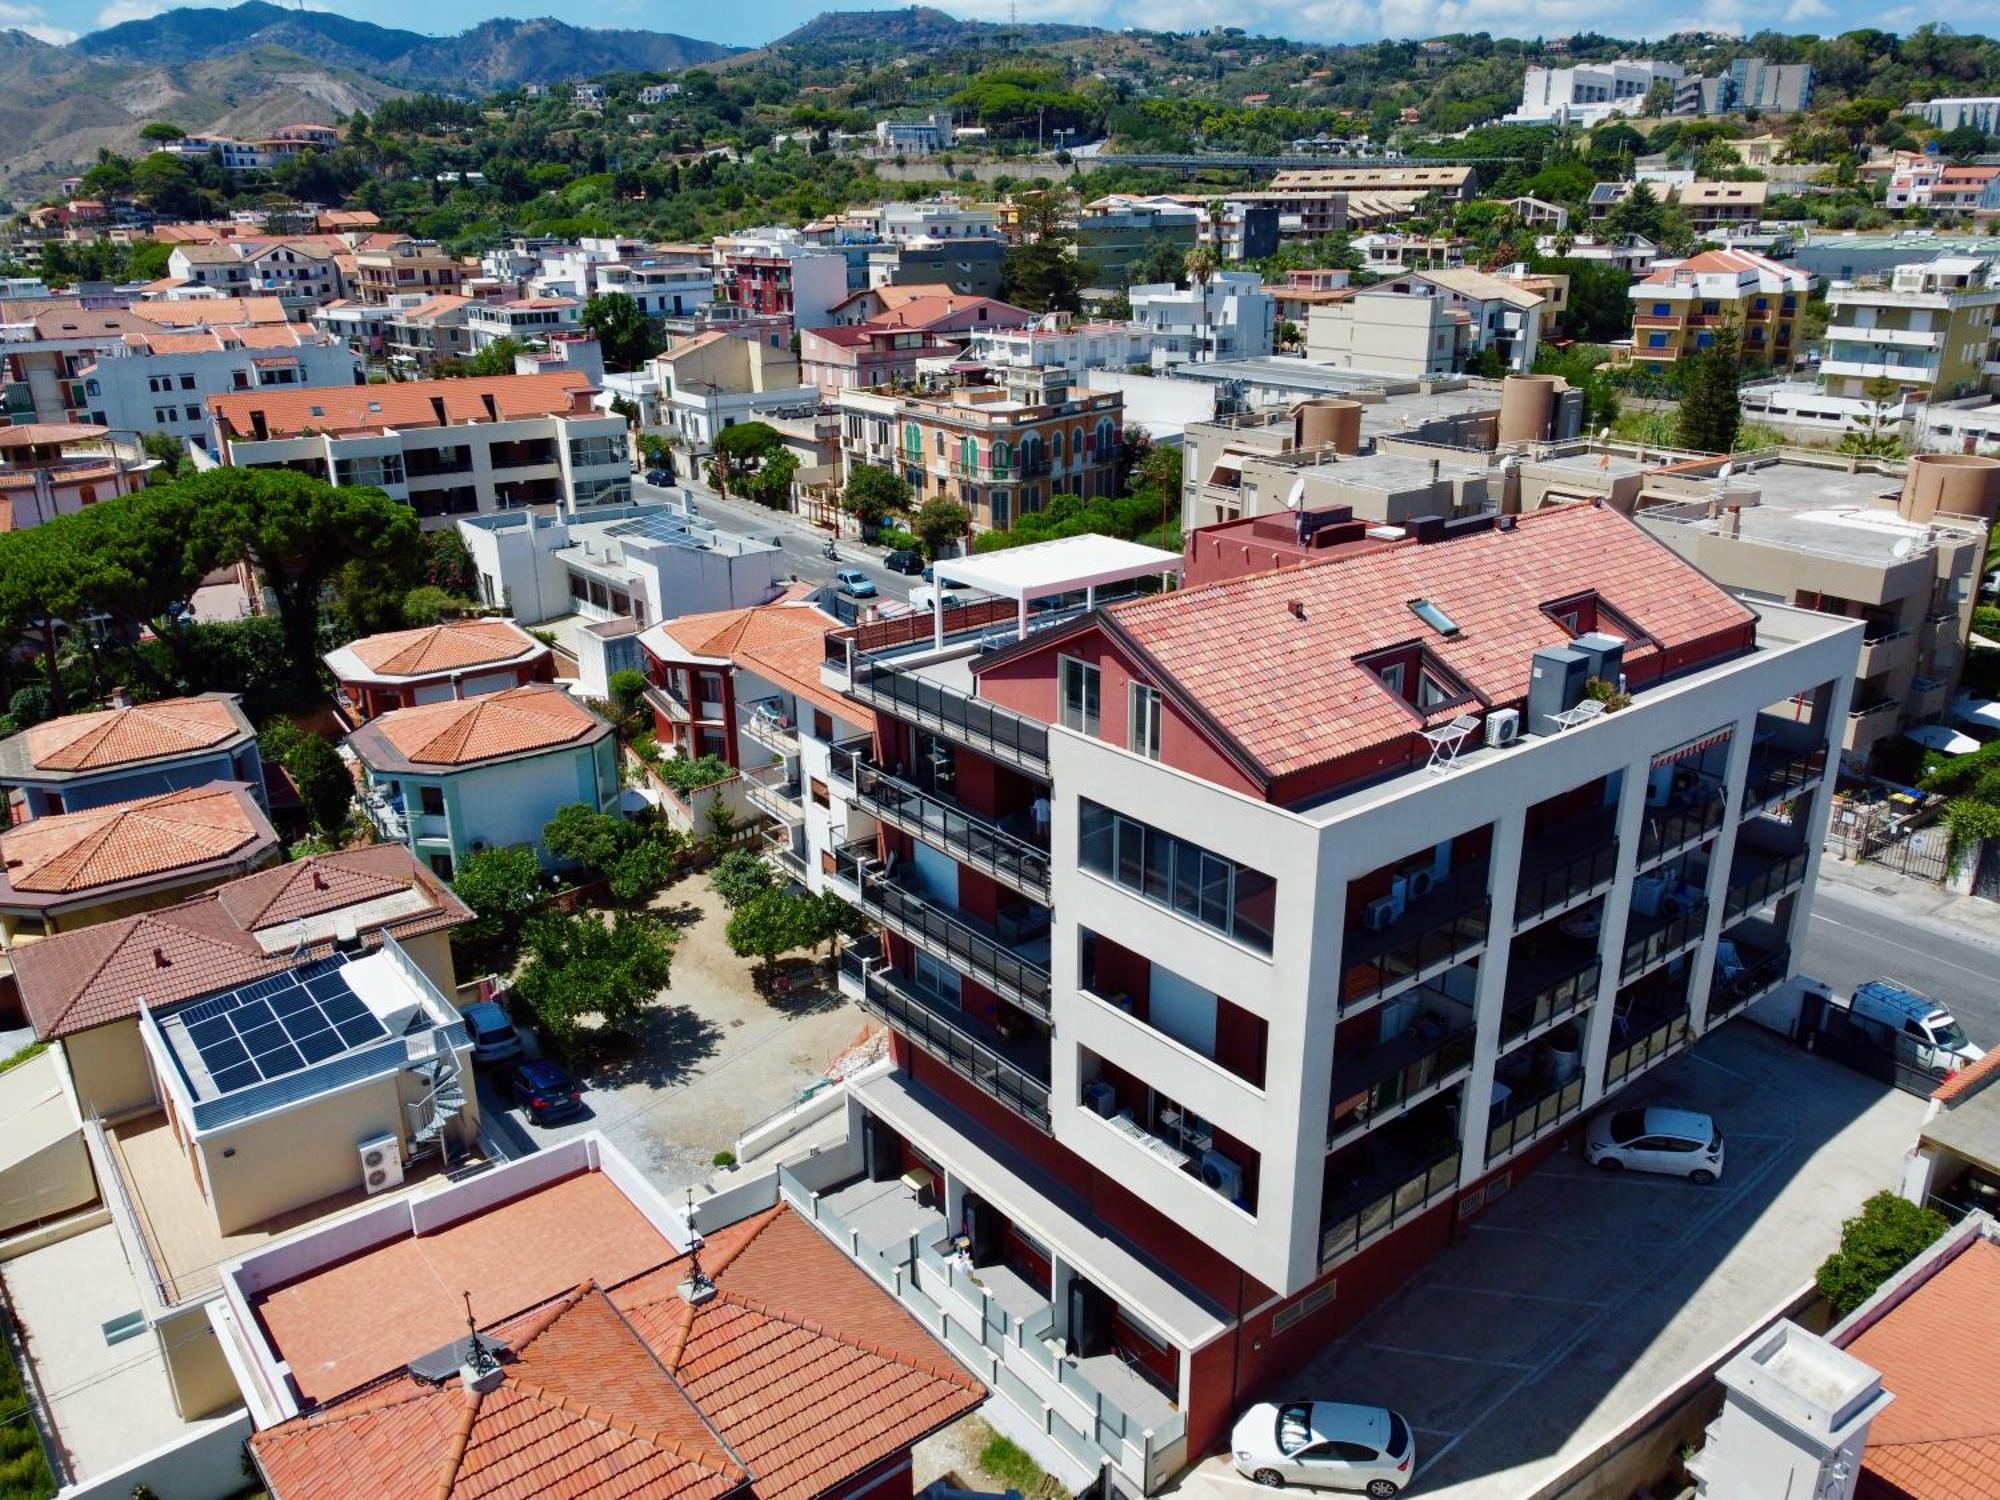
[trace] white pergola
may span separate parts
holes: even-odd
[[[1017,640],[1027,634],[1029,605],[1032,601],[1084,590],[1087,607],[1094,607],[1097,587],[1180,570],[1180,554],[1117,538],[1092,534],[1045,541],[989,553],[936,561],[932,572],[939,585],[950,582],[990,595],[1014,600],[1017,605]],[[942,648],[947,614],[942,586],[933,590],[934,645]]]

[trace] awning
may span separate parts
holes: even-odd
[[[1952,707],[1952,717],[1955,721],[1972,729],[2000,732],[2000,701],[1967,697],[1962,697]]]
[[[1728,741],[1732,732],[1730,726],[1724,726],[1657,755],[1653,758],[1652,767],[1656,769],[1697,756],[1714,746]]]
[[[1905,737],[1927,748],[1949,755],[1969,754],[1981,748],[1981,742],[1944,724],[1924,724],[1904,730]]]

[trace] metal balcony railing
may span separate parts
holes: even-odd
[[[803,883],[807,880],[808,870],[806,859],[793,847],[791,828],[781,826],[764,829],[762,837],[763,852],[780,873]]]
[[[1712,835],[1723,824],[1725,801],[1719,794],[1671,804],[1661,809],[1648,809],[1642,818],[1637,869],[1643,871],[1679,851]]]
[[[999,1049],[1006,1044],[996,1036],[990,1041],[981,1036],[981,1024],[922,992],[904,976],[891,969],[876,967],[865,970],[861,1004],[928,1054],[1044,1133],[1052,1133],[1046,1037],[1039,1040],[1042,1051],[1039,1071],[1032,1065],[1027,1044],[1014,1049],[1021,1055],[1011,1057]]]
[[[870,736],[862,735],[837,743],[830,747],[828,757],[828,774],[831,781],[850,787],[856,784],[859,762],[868,755],[872,744]]]
[[[1789,946],[1770,952],[1756,953],[1739,945],[1738,953],[1744,964],[1741,972],[1726,976],[1718,965],[1710,990],[1707,1020],[1709,1026],[1736,1013],[1767,994],[1785,978],[1790,964]]]
[[[1040,1019],[1050,1019],[1050,970],[1027,959],[970,925],[957,913],[935,903],[919,891],[895,882],[874,860],[872,851],[851,844],[836,853],[836,874],[856,887],[862,912]]]
[[[855,662],[848,689],[853,697],[973,750],[1047,781],[1050,774],[1048,758],[1048,730],[1045,724],[987,703],[937,683],[872,662]]]
[[[1733,919],[1784,895],[1788,889],[1803,883],[1808,861],[1807,851],[1770,859],[1755,859],[1748,868],[1740,868],[1748,856],[1748,851],[1739,851],[1736,862],[1732,865],[1724,908],[1725,918]]]
[[[803,786],[797,777],[785,778],[782,767],[771,767],[763,771],[746,774],[743,779],[746,796],[753,806],[781,822],[794,823],[804,821]]]
[[[1745,811],[1752,811],[1789,798],[1805,786],[1823,774],[1827,755],[1825,746],[1820,746],[1791,754],[1781,750],[1770,752],[1754,752],[1746,779],[1744,797]]]
[[[787,755],[797,754],[799,746],[797,724],[784,709],[780,699],[774,697],[759,700],[749,706],[742,725],[745,736],[780,754]]]
[[[1634,917],[1623,953],[1620,972],[1621,982],[1627,982],[1669,960],[1700,941],[1706,924],[1706,901],[1700,901],[1673,915],[1655,918]]]
[[[1549,851],[1524,857],[1515,906],[1516,926],[1532,923],[1577,902],[1587,896],[1609,888],[1615,878],[1617,861],[1614,820],[1605,812],[1558,827],[1536,841],[1537,849]]]
[[[856,763],[855,805],[1046,905],[1050,899],[1049,852],[966,810],[951,800],[930,793],[865,761]]]
[[[1460,1153],[1455,1146],[1427,1162],[1408,1167],[1378,1188],[1372,1184],[1342,1196],[1323,1220],[1320,1261],[1322,1271],[1455,1191],[1460,1167]]]
[[[1485,1166],[1489,1169],[1516,1150],[1541,1137],[1582,1110],[1585,1080],[1580,1076],[1552,1085],[1539,1094],[1507,1098],[1505,1116],[1489,1120]]]
[[[1557,972],[1553,977],[1539,974],[1525,991],[1508,997],[1503,1006],[1498,1040],[1503,1049],[1574,1014],[1594,1001],[1602,979],[1602,962],[1594,953],[1579,959],[1572,969]]]
[[[1687,1011],[1683,1011],[1649,1024],[1628,1043],[1614,1046],[1606,1058],[1605,1090],[1629,1080],[1691,1040]]]
[[[1332,1073],[1332,1107],[1327,1140],[1329,1149],[1370,1129],[1377,1121],[1457,1081],[1471,1067],[1476,1029],[1468,1025],[1436,1037],[1424,1036],[1417,1029],[1335,1061]]]

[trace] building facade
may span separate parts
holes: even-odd
[[[1171,283],[1136,285],[1128,290],[1133,324],[1154,336],[1153,364],[1170,365],[1186,361],[1214,361],[1267,357],[1274,349],[1276,320],[1274,302],[1257,273],[1226,271],[1214,274],[1204,283],[1183,288]]]
[[[1780,369],[1788,368],[1800,350],[1799,323],[1811,286],[1811,276],[1797,268],[1742,250],[1707,251],[1652,272],[1629,290],[1634,307],[1632,357],[1639,362],[1666,364],[1709,347],[1717,327],[1732,321],[1740,330],[1740,359],[1768,362]]]
[[[1917,394],[1926,399],[1954,399],[1991,388],[1995,310],[2000,307],[2000,283],[1994,280],[1991,261],[1975,257],[1946,257],[1897,267],[1883,284],[1882,278],[1832,283],[1826,295],[1829,311],[1820,369],[1828,396],[1861,399],[1869,382],[1882,377],[1896,382],[1900,395]]]

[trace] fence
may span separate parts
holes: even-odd
[[[1945,799],[1931,798],[1917,808],[1886,801],[1864,803],[1843,797],[1837,800],[1826,841],[1826,850],[1846,860],[1870,863],[1901,874],[1941,884],[1948,878],[1950,868],[1948,831],[1935,825]]]

